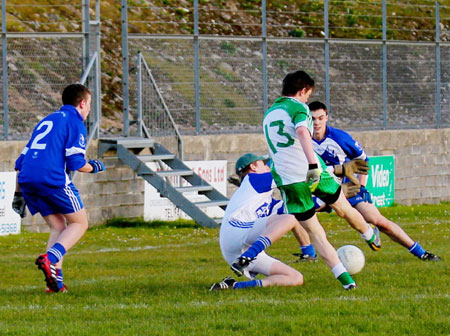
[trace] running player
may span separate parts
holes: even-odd
[[[232,289],[239,289],[253,287],[280,286],[300,286],[303,282],[302,274],[291,267],[266,254],[264,250],[290,230],[298,223],[294,216],[282,213],[282,202],[271,197],[275,186],[269,167],[264,162],[268,159],[248,152],[236,161],[236,172],[242,182],[231,198],[225,212],[220,231],[220,246],[224,258],[238,276],[245,275],[250,281],[236,282],[232,277],[227,277],[220,282],[212,285],[210,290]],[[268,276],[261,280],[253,279],[256,274],[262,274]]]
[[[297,71],[288,74],[283,80],[282,91],[282,97],[278,98],[265,114],[263,121],[263,128],[270,154],[273,161],[272,172],[275,181],[281,192],[286,212],[294,215],[311,238],[321,256],[332,270],[336,278],[341,282],[345,289],[356,288],[355,282],[340,261],[334,248],[328,241],[325,233],[317,218],[312,197],[312,193],[319,196],[337,212],[340,216],[345,218],[354,228],[358,230],[372,249],[376,250],[380,248],[379,233],[367,224],[359,213],[352,208],[341,191],[340,184],[325,170],[326,166],[320,158],[314,152],[312,142],[312,119],[309,109],[306,104],[314,89],[314,81],[305,71]]]
[[[68,290],[63,283],[62,266],[63,256],[84,234],[88,227],[87,215],[77,189],[71,181],[68,171],[78,171],[88,173],[95,173],[105,170],[103,163],[97,160],[85,161],[86,144],[86,129],[83,122],[90,113],[91,94],[88,88],[80,84],[71,84],[64,89],[62,95],[63,105],[60,110],[49,115],[39,122],[35,128],[28,143],[15,163],[15,169],[18,173],[16,191],[13,203],[13,209],[23,217],[25,213],[25,202],[32,216],[39,212],[51,229],[47,247],[48,251],[37,258],[35,264],[43,271],[48,288],[46,292],[64,292]]]
[[[328,166],[341,165],[353,159],[360,159],[368,161],[367,156],[362,146],[347,132],[328,126],[328,114],[327,107],[318,100],[309,104],[314,126],[313,141],[314,151],[318,153]],[[355,209],[361,213],[365,220],[379,228],[379,230],[387,235],[395,242],[405,247],[415,256],[422,260],[440,261],[440,257],[424,250],[420,244],[409,237],[408,235],[400,226],[383,216],[378,209],[372,202],[370,194],[365,187],[368,179],[368,175],[359,175],[357,182],[360,187],[359,193],[355,196],[348,199],[350,203]],[[343,182],[348,184],[346,177]]]

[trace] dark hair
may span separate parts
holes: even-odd
[[[283,80],[282,87],[282,96],[291,96],[295,95],[299,91],[305,88],[309,90],[310,88],[314,88],[314,80],[304,71],[300,70],[287,74]]]
[[[90,90],[85,86],[81,84],[70,84],[63,90],[62,97],[62,101],[64,105],[69,105],[78,106],[80,102],[84,99],[86,99],[88,94],[91,94]]]
[[[311,111],[315,111],[321,109],[323,109],[328,115],[328,111],[326,105],[321,102],[317,101],[313,101],[315,102],[312,102],[308,105],[310,110]]]

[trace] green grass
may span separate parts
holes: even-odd
[[[44,251],[47,233],[25,233],[13,236],[0,237],[0,335],[9,335],[184,335],[443,335],[450,335],[449,310],[449,242],[450,203],[409,207],[397,206],[381,210],[385,215],[394,220],[426,248],[444,258],[439,264],[422,262],[413,257],[403,248],[383,236],[383,249],[373,253],[350,227],[334,215],[321,214],[320,219],[328,233],[330,241],[337,247],[346,244],[355,244],[363,250],[367,260],[363,271],[355,277],[360,289],[350,292],[344,292],[323,261],[291,265],[303,273],[306,284],[296,288],[270,288],[208,293],[210,284],[232,273],[221,256],[218,241],[218,229],[201,228],[188,221],[171,223],[116,219],[103,226],[90,229],[79,244],[70,251],[65,261],[65,281],[70,291],[65,294],[45,295],[43,277],[33,263],[36,256]],[[290,234],[271,246],[268,253],[287,262],[293,262],[297,244]]]

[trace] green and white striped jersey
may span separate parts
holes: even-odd
[[[309,109],[307,105],[291,97],[279,97],[267,111],[264,116],[263,123],[263,128],[270,155],[273,161],[272,172],[274,179],[278,186],[286,185],[305,181],[308,168],[308,162],[307,160],[296,132],[296,128],[303,126],[307,128],[312,135],[313,129],[313,120]],[[316,162],[321,162],[318,158]]]

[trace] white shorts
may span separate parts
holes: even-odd
[[[229,223],[222,223],[220,231],[220,245],[223,257],[227,262],[230,265],[257,240],[266,227],[267,221],[269,217],[258,218],[253,224],[248,223],[242,227],[234,226]],[[244,275],[249,278],[252,279],[258,274],[269,276],[272,264],[278,260],[268,255],[263,251],[250,264],[244,271]]]

